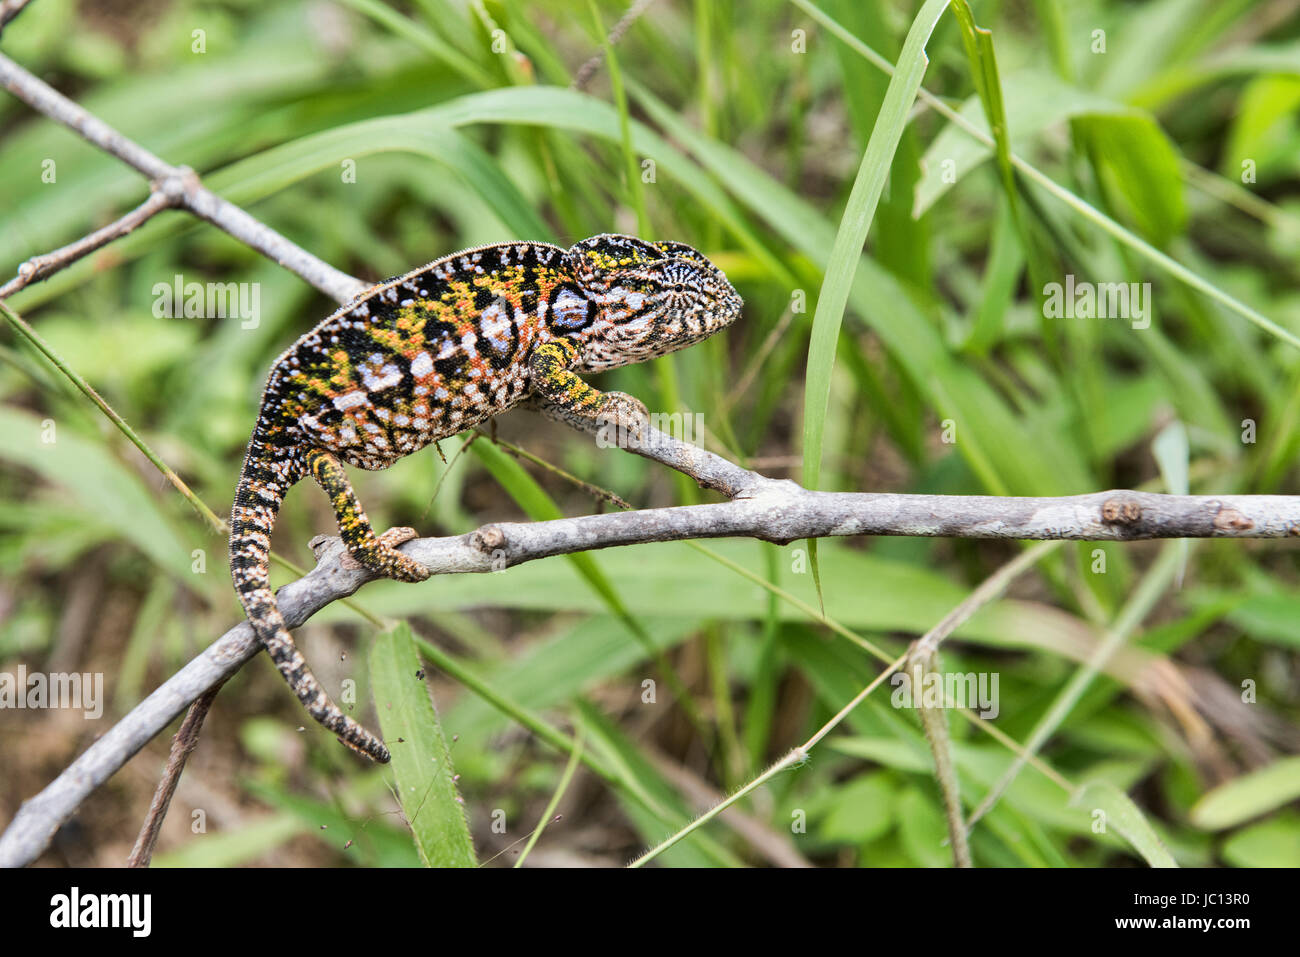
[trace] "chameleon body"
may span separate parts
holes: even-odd
[[[655,358],[697,342],[735,320],[742,302],[726,278],[706,257],[684,244],[604,234],[565,248],[523,241],[464,250],[380,284],[338,310],[288,348],[271,369],[237,487],[231,521],[230,556],[234,587],[259,640],[310,714],[352,748],[384,763],[390,759],[384,744],[341,711],[320,686],[292,640],[268,582],[270,537],[282,499],[291,486],[309,475],[329,494],[343,541],[356,561],[382,575],[405,581],[424,581],[430,571],[396,547],[417,534],[403,527],[376,536],[352,489],[342,463],[377,471],[441,438],[457,434],[537,394],[570,416],[589,417],[637,430],[646,408],[632,396],[598,391],[576,376]]]

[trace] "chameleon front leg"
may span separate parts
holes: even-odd
[[[575,374],[571,368],[578,358],[578,350],[571,340],[559,336],[534,347],[529,364],[531,385],[534,393],[572,417],[610,423],[638,438],[648,417],[647,409],[639,399],[622,392],[603,392],[594,388]]]
[[[361,565],[382,576],[408,582],[425,581],[431,573],[425,566],[397,550],[396,546],[417,537],[417,533],[409,527],[392,528],[377,537],[358,500],[341,463],[333,454],[321,449],[312,449],[305,455],[305,462],[313,478],[330,498],[341,536],[349,552]]]

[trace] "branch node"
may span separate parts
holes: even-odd
[[[1216,531],[1232,533],[1241,532],[1254,528],[1255,522],[1231,506],[1221,505],[1216,513],[1213,524]],[[1289,530],[1292,535],[1298,534],[1296,528],[1293,524]]]
[[[190,189],[198,187],[199,181],[193,169],[187,166],[180,166],[170,173],[151,182],[151,188],[165,198],[172,207],[182,205],[186,202]]]
[[[1134,499],[1121,497],[1113,497],[1105,501],[1101,507],[1101,518],[1104,523],[1114,525],[1134,525],[1141,520],[1143,512],[1142,507],[1139,502]]]
[[[489,554],[504,547],[507,540],[504,530],[495,524],[489,524],[478,529],[472,534],[471,543],[476,550]]]

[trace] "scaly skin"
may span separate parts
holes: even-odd
[[[359,563],[381,575],[405,581],[424,581],[430,571],[396,548],[417,533],[401,527],[376,536],[354,493],[341,463],[377,471],[437,440],[466,430],[537,393],[574,416],[597,418],[636,431],[646,408],[631,395],[599,392],[575,373],[596,372],[657,357],[697,342],[736,319],[742,302],[723,274],[702,255],[687,245],[607,234],[590,238],[566,250],[544,243],[511,243],[468,249],[371,288],[294,343],[272,367],[239,481],[231,519],[231,570],[235,588],[255,631],[285,679],[313,717],[348,746],[383,763],[390,759],[385,745],[337,708],[317,682],[290,636],[268,583],[270,536],[286,490],[309,474],[330,497],[344,543]]]

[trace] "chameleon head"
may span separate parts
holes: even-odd
[[[573,277],[585,303],[573,302],[569,312],[552,315],[552,328],[573,336],[580,348],[579,369],[594,372],[652,358],[692,345],[730,324],[741,314],[742,301],[722,271],[691,246],[674,242],[649,242],[625,235],[603,234],[577,243],[564,254],[566,271]]]

